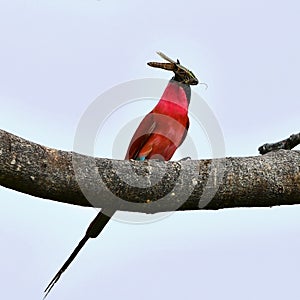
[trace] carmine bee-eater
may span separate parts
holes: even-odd
[[[149,62],[148,65],[152,67],[165,69],[171,71],[175,74],[169,82],[161,98],[158,103],[150,113],[146,115],[138,127],[131,140],[125,159],[142,160],[151,159],[170,160],[177,148],[181,145],[185,138],[189,127],[188,108],[190,102],[191,92],[190,85],[197,85],[198,81],[194,74],[186,68],[180,64],[179,60],[174,61],[161,52],[157,52],[161,57],[167,61],[167,63]],[[73,260],[87,241],[91,238],[96,238],[100,233],[115,212],[115,210],[106,209],[102,209],[89,226],[84,236],[68,259],[54,277],[45,290],[45,298],[63,273]]]

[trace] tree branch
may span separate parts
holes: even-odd
[[[143,162],[139,161],[128,161],[99,158],[94,158],[75,153],[48,148],[26,140],[4,131],[0,129],[0,185],[21,192],[42,198],[75,205],[102,207],[114,207],[119,210],[149,213],[178,210],[217,209],[239,207],[268,207],[278,205],[300,204],[300,151],[281,150],[261,156],[249,157],[232,157],[209,160],[190,160],[175,162],[164,162],[152,160]]]
[[[267,143],[259,147],[258,150],[260,154],[265,154],[269,152],[278,150],[282,149],[289,150],[293,149],[295,147],[300,144],[300,133],[296,134],[294,134],[290,135],[290,137],[281,141],[274,143]]]

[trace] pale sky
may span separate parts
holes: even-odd
[[[257,148],[265,142],[277,141],[299,131],[300,92],[299,87],[300,53],[299,30],[300,25],[298,1],[277,1],[199,0],[175,1],[53,0],[49,1],[25,0],[5,1],[0,2],[0,102],[0,128],[43,145],[64,150],[72,150],[76,131],[85,112],[98,97],[125,82],[149,78],[170,79],[172,74],[146,66],[147,61],[161,61],[155,52],[162,51],[192,70],[209,88],[198,85],[191,89],[205,101],[216,119],[224,138],[226,156],[241,156],[258,155]],[[177,212],[159,221],[135,225],[112,220],[100,237],[89,242],[50,293],[47,299],[118,299],[145,300],[156,299],[255,300],[300,299],[298,287],[300,239],[300,206],[257,209],[231,209],[216,211]],[[44,289],[82,237],[89,223],[97,213],[94,209],[78,207],[38,199],[0,187],[0,278],[0,299],[42,299]],[[127,123],[147,113],[156,102],[148,98],[149,102],[135,102],[109,115],[95,145],[95,156],[122,158],[127,148],[114,150],[115,138]],[[192,158],[208,158],[213,156],[207,136],[195,119],[191,118],[190,138],[197,146]],[[184,151],[179,151],[174,159],[189,155],[187,146]],[[122,138],[129,141],[131,137],[122,133]],[[109,110],[111,103],[105,102],[104,107]],[[191,111],[191,115],[198,116],[199,111]]]

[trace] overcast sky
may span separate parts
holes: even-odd
[[[266,142],[277,141],[299,131],[300,92],[299,88],[300,52],[299,31],[300,25],[298,1],[243,1],[239,0],[181,1],[47,0],[22,0],[8,1],[2,0],[0,6],[0,128],[45,146],[72,151],[76,131],[87,109],[102,95],[126,82],[138,84],[140,79],[151,78],[170,79],[171,74],[146,66],[147,61],[159,61],[156,51],[162,51],[192,70],[209,88],[200,85],[193,87],[191,129],[189,139],[195,143],[196,150],[191,158],[206,158],[215,156],[208,130],[197,121],[208,117],[198,111],[194,100],[200,97],[206,102],[220,132],[220,148],[224,140],[225,156],[241,156],[258,155],[257,147]],[[136,225],[112,220],[99,238],[88,243],[49,295],[49,299],[202,299],[210,300],[228,299],[232,300],[299,299],[300,208],[296,206],[259,209],[231,209],[213,212],[178,212],[158,221]],[[38,199],[0,187],[0,299],[41,299],[45,287],[77,244],[96,213],[94,209],[76,207]],[[135,122],[155,105],[155,100],[127,102],[126,96],[119,94],[117,110],[110,101],[104,101],[103,108],[111,112],[100,127],[95,146],[95,156],[122,158],[126,151],[126,145],[113,149],[118,143],[115,138],[120,136],[128,142],[131,137],[121,131],[128,122]],[[173,158],[188,156],[188,147]]]

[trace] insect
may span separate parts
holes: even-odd
[[[179,82],[190,85],[197,85],[199,82],[195,75],[194,75],[192,71],[189,70],[185,67],[181,65],[179,59],[178,61],[178,58],[176,62],[163,53],[158,51],[157,54],[163,58],[165,60],[169,62],[167,63],[153,62],[148,62],[147,64],[152,67],[159,68],[167,70],[172,71],[175,73],[175,79]],[[207,88],[207,83],[199,83],[206,85]]]

